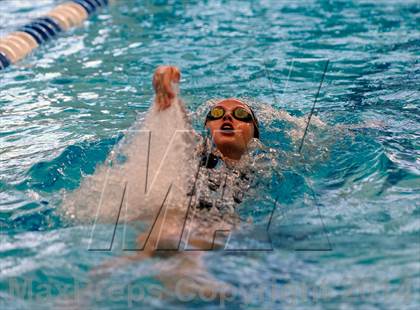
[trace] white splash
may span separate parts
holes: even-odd
[[[86,177],[83,181],[79,189],[65,195],[63,206],[64,214],[73,219],[83,221],[109,222],[113,223],[117,217],[122,201],[124,201],[120,219],[128,221],[140,218],[148,218],[156,215],[163,203],[170,187],[170,192],[165,202],[165,207],[175,206],[180,207],[187,207],[185,201],[186,197],[187,183],[191,179],[194,166],[192,158],[195,146],[193,131],[184,114],[184,108],[181,101],[176,99],[169,109],[158,111],[153,105],[144,120],[140,120],[129,129],[123,140],[114,148],[105,164],[98,166],[94,175]]]

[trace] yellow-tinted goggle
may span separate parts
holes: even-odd
[[[245,109],[241,107],[236,107],[232,112],[232,116],[236,119],[240,121],[247,122],[253,122],[254,120],[252,114],[251,114]],[[207,115],[206,120],[206,122],[216,120],[222,118],[225,114],[226,112],[224,108],[219,106],[216,106],[211,109]]]

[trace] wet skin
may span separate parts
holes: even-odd
[[[206,125],[210,131],[217,149],[222,153],[224,159],[238,161],[245,152],[248,144],[254,135],[254,126],[252,122],[246,122],[235,119],[232,115],[234,109],[241,107],[251,113],[247,105],[237,99],[229,98],[219,102],[215,105],[222,107],[226,112],[222,118],[215,120],[209,120]],[[159,66],[156,70],[153,77],[153,86],[156,94],[155,99],[155,103],[158,111],[162,111],[170,107],[177,95],[176,90],[180,80],[181,75],[179,69],[173,66]]]
[[[251,112],[247,106],[240,101],[232,98],[233,99],[225,99],[214,105],[217,107],[221,107],[226,111],[222,118],[215,120],[209,120],[205,127],[209,128],[215,144],[218,149],[223,155],[225,157],[232,160],[239,160],[246,150],[248,144],[254,135],[254,126],[252,122],[246,122],[235,119],[232,115],[233,111],[237,108],[240,107],[246,110],[251,114]]]

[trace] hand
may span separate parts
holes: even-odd
[[[159,112],[168,108],[169,108],[173,101],[177,95],[177,89],[176,87],[180,80],[180,72],[178,68],[174,66],[159,66],[156,70],[153,77],[153,86],[156,94],[155,101]]]

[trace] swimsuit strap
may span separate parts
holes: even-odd
[[[201,159],[200,166],[210,169],[212,169],[216,167],[219,161],[220,157],[217,156],[211,153],[209,154],[207,154],[203,153]]]

